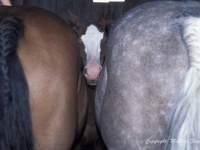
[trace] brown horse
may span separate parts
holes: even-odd
[[[94,113],[95,112],[94,107],[94,102],[96,89],[95,86],[97,82],[99,74],[100,74],[103,63],[105,59],[105,51],[104,51],[106,44],[108,36],[108,28],[111,27],[111,10],[109,6],[108,6],[106,7],[105,8],[104,13],[100,19],[98,20],[94,20],[84,21],[79,18],[70,12],[69,13],[71,17],[72,23],[72,27],[76,33],[79,39],[80,48],[80,52],[83,63],[82,65],[83,73],[85,77],[88,84],[87,83],[88,103],[88,108],[86,125],[81,139],[76,149],[84,149],[86,145],[94,145],[95,149],[105,149],[103,142],[98,134],[98,130],[96,126],[96,123]]]
[[[82,129],[85,122],[85,118],[87,102],[86,97],[86,90],[83,77],[80,71],[80,60],[79,51],[77,45],[77,39],[70,27],[61,19],[53,14],[44,10],[35,8],[13,7],[7,7],[1,6],[0,11],[0,97],[0,150],[63,150],[70,149],[76,136],[78,136]]]

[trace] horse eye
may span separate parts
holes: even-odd
[[[107,39],[106,39],[102,42],[105,44],[107,44]]]

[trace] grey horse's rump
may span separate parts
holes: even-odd
[[[127,12],[122,18],[118,20],[111,32],[108,42],[106,60],[98,85],[95,103],[96,107],[96,116],[98,125],[101,131],[102,136],[109,150],[162,150],[168,141],[174,139],[168,139],[170,130],[167,124],[169,119],[171,110],[175,99],[182,88],[190,65],[188,54],[188,48],[185,40],[183,36],[185,20],[191,17],[200,17],[200,3],[196,2],[154,2],[139,6]]]

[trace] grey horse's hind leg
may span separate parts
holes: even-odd
[[[103,105],[103,100],[105,96],[105,94],[107,83],[107,68],[108,67],[104,66],[102,72],[100,76],[99,81],[96,92],[95,103],[95,113],[96,117],[97,125],[100,125],[101,109]]]

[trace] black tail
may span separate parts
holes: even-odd
[[[31,119],[30,115],[29,98],[29,93],[28,86],[22,66],[19,58],[17,54],[17,46],[19,38],[23,35],[24,27],[22,21],[18,19],[11,17],[7,17],[0,20],[0,150],[33,150],[33,141]]]

